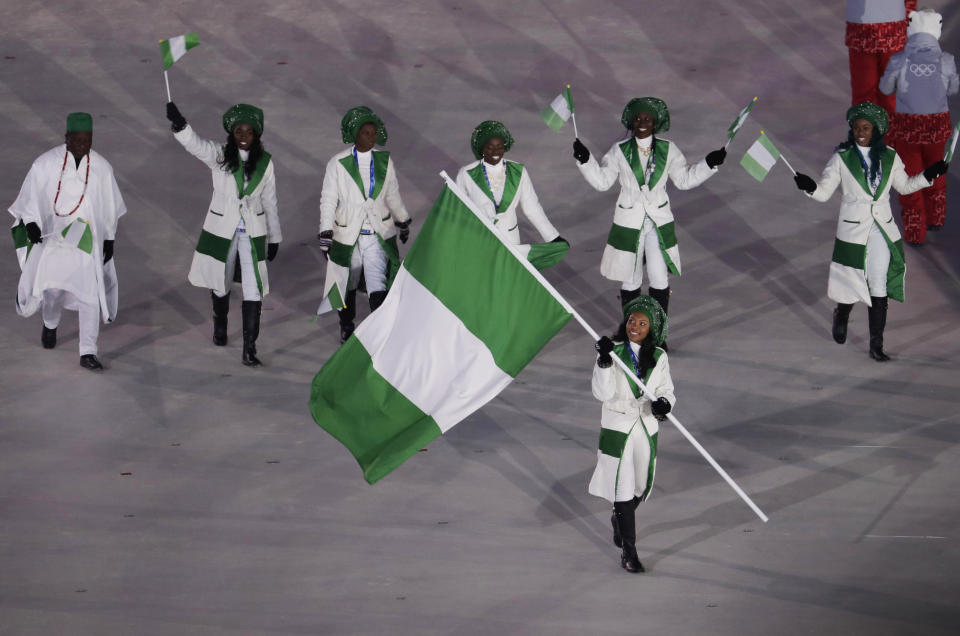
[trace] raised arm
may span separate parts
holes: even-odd
[[[668,157],[668,164],[667,168],[670,179],[679,190],[688,190],[699,186],[717,172],[716,168],[711,168],[705,158],[691,165],[688,164],[683,154],[675,144],[671,144]]]
[[[578,168],[588,183],[598,191],[606,191],[618,180],[619,172],[617,153],[621,152],[615,144],[606,154],[600,162],[587,151],[587,159],[582,163],[578,163]]]

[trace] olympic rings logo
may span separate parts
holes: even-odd
[[[909,67],[910,72],[915,76],[920,77],[932,77],[937,70],[937,64],[910,64]]]

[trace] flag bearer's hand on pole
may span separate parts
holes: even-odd
[[[597,363],[600,368],[609,368],[613,363],[611,355],[610,355],[614,347],[613,341],[608,336],[602,336],[595,344],[595,348],[599,355]]]
[[[651,410],[653,414],[658,421],[662,421],[672,409],[670,402],[665,397],[661,397],[654,401],[651,402]]]
[[[175,103],[171,102],[166,103],[166,114],[167,118],[171,123],[171,129],[175,132],[179,132],[185,128],[187,124],[187,122],[180,112]]]
[[[725,148],[721,148],[711,152],[705,157],[706,164],[712,169],[723,164],[727,154]]]
[[[582,142],[577,138],[573,143],[573,153],[576,160],[581,164],[585,164],[590,158],[590,152]]]
[[[802,173],[798,173],[794,176],[794,180],[798,188],[808,194],[812,194],[817,188],[816,182],[810,177]]]

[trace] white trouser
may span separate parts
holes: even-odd
[[[238,228],[234,235],[227,258],[225,272],[225,289],[228,291],[222,294],[214,292],[218,297],[223,297],[228,293],[233,282],[236,261],[236,257],[239,256],[241,272],[241,280],[243,300],[250,301],[260,301],[261,297],[257,283],[249,237],[244,229]]]
[[[100,303],[90,303],[78,302],[79,342],[79,355],[96,355],[98,351],[97,343],[100,324]],[[43,291],[43,299],[41,313],[44,325],[49,329],[56,329],[60,321],[64,303],[65,291],[58,289],[48,289]]]
[[[882,232],[874,222],[870,230],[866,245],[866,258],[865,273],[870,295],[874,297],[887,296],[887,274],[890,261],[890,251]]]
[[[650,288],[658,289],[664,289],[669,286],[668,275],[668,269],[659,244],[659,239],[655,224],[650,218],[646,217],[642,226],[637,257],[634,272],[631,278],[622,282],[622,289],[632,291],[640,288],[643,280],[643,264],[645,259]]]
[[[362,270],[365,280],[365,286],[368,294],[386,290],[386,278],[388,262],[387,253],[382,249],[377,234],[360,234],[352,253],[348,288],[353,291],[358,287]]]

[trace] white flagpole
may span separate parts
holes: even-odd
[[[501,239],[502,243],[538,281],[580,324],[595,342],[600,336],[559,293],[527,259],[509,242]],[[668,413],[667,418],[702,455],[765,524],[768,518],[762,511],[719,465],[674,416]],[[440,175],[451,190],[496,236],[500,237],[499,231],[491,221],[474,208],[472,201],[464,194],[446,172],[442,171]],[[634,384],[647,394],[646,386],[619,357],[611,356],[614,361]]]
[[[168,77],[168,73],[167,70],[164,70],[164,77],[167,95],[168,97],[168,102],[172,102]]]
[[[796,177],[797,173],[797,172],[788,161],[785,156],[781,153],[780,157],[783,161],[784,163],[791,171]]]
[[[571,112],[571,117],[575,134],[575,138],[579,138],[578,131],[577,133],[577,128],[575,116],[575,113]]]

